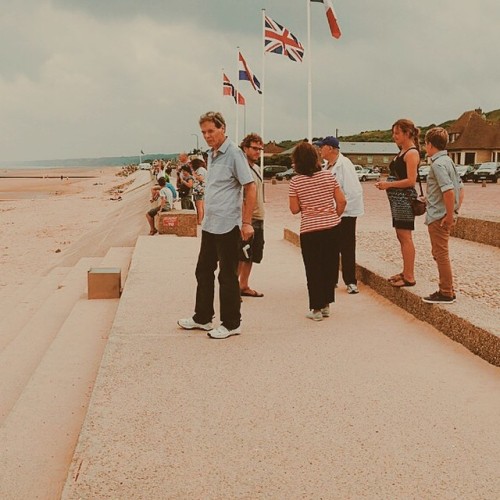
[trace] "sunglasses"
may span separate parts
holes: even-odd
[[[200,123],[207,121],[211,121],[214,122],[217,127],[218,128],[225,127],[226,125],[225,121],[221,113],[217,112],[208,112],[206,113],[200,117]]]

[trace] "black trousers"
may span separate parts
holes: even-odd
[[[357,284],[356,275],[356,223],[357,217],[342,217],[340,225],[338,226],[339,230],[337,250],[334,255],[335,270],[334,271],[334,281],[336,285],[339,280],[339,263],[341,259],[342,273],[343,280],[346,285],[353,284]]]
[[[310,309],[321,309],[335,301],[334,274],[335,267],[332,255],[336,253],[338,234],[338,226],[326,230],[307,233],[302,233],[300,236],[301,249],[306,273]]]
[[[221,324],[230,330],[237,328],[240,324],[241,319],[240,310],[241,303],[238,276],[238,256],[240,237],[240,227],[236,226],[229,232],[221,235],[202,231],[201,245],[196,270],[197,286],[195,312],[193,320],[198,323],[204,324],[212,321],[214,314],[215,271],[219,265],[219,272],[218,276],[219,286],[220,314]]]

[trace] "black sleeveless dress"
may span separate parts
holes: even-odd
[[[392,217],[392,227],[402,229],[414,230],[414,223],[415,217],[412,210],[410,199],[417,198],[417,191],[412,187],[410,188],[388,188],[386,191],[390,205]],[[411,147],[401,155],[399,155],[393,159],[389,166],[390,174],[387,181],[392,182],[408,178],[407,169],[404,158],[408,151],[417,148]]]

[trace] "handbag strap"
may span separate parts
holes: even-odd
[[[421,181],[419,172],[417,166],[417,178],[419,185],[420,192],[420,196],[423,197],[423,190]]]

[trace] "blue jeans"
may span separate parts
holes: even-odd
[[[230,232],[223,234],[213,234],[202,230],[201,245],[196,270],[197,286],[195,312],[193,319],[196,323],[204,324],[213,320],[214,311],[215,271],[219,265],[219,271],[218,277],[219,285],[220,317],[222,325],[231,330],[236,328],[240,325],[241,319],[240,309],[241,305],[238,275],[238,256],[240,237],[240,228],[236,225]]]

